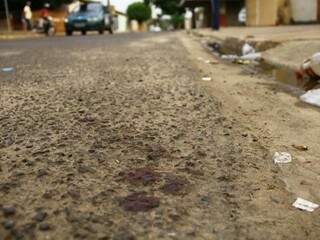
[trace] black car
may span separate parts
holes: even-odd
[[[108,30],[112,35],[113,31],[113,24],[112,15],[108,11],[106,7],[100,3],[96,2],[85,2],[87,3],[82,3],[65,18],[65,31],[67,36],[71,35],[75,31],[81,31],[84,36],[88,31],[97,31],[101,34],[103,34],[105,30]]]

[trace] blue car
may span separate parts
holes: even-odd
[[[96,2],[85,2],[87,3],[82,3],[69,14],[65,19],[65,32],[67,36],[72,35],[74,31],[80,31],[84,35],[89,31],[97,31],[101,34],[103,34],[105,30],[108,30],[112,35],[113,31],[113,26],[112,15],[108,11],[106,7],[100,3]]]

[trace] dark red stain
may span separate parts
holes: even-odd
[[[188,183],[188,181],[184,179],[177,177],[171,177],[167,179],[165,184],[161,187],[161,190],[165,193],[174,194],[178,194],[182,192],[186,187]]]
[[[138,184],[148,185],[156,182],[160,180],[160,175],[153,170],[148,168],[139,168],[132,171],[119,173],[123,176],[127,181],[131,183]]]
[[[146,193],[142,192],[138,192],[129,195],[125,197],[120,200],[120,206],[122,206],[126,211],[139,212],[145,212],[157,207],[161,204],[158,198],[150,196],[147,196]]]

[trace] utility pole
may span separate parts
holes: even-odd
[[[6,14],[7,24],[8,32],[11,32],[11,27],[10,20],[9,9],[7,0],[4,0],[5,10]]]
[[[212,16],[212,28],[215,30],[219,30],[220,26],[220,7],[219,0],[211,0]]]

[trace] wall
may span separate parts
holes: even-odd
[[[120,15],[117,15],[117,27],[116,32],[126,32],[128,29],[128,20],[126,16],[122,15],[118,14]]]
[[[250,26],[273,26],[277,24],[278,16],[278,0],[247,0],[246,2],[247,16],[247,25]]]
[[[299,23],[306,22],[313,22],[317,21],[317,7],[318,1],[316,0],[291,0],[292,16],[293,20],[296,22],[301,22]]]

